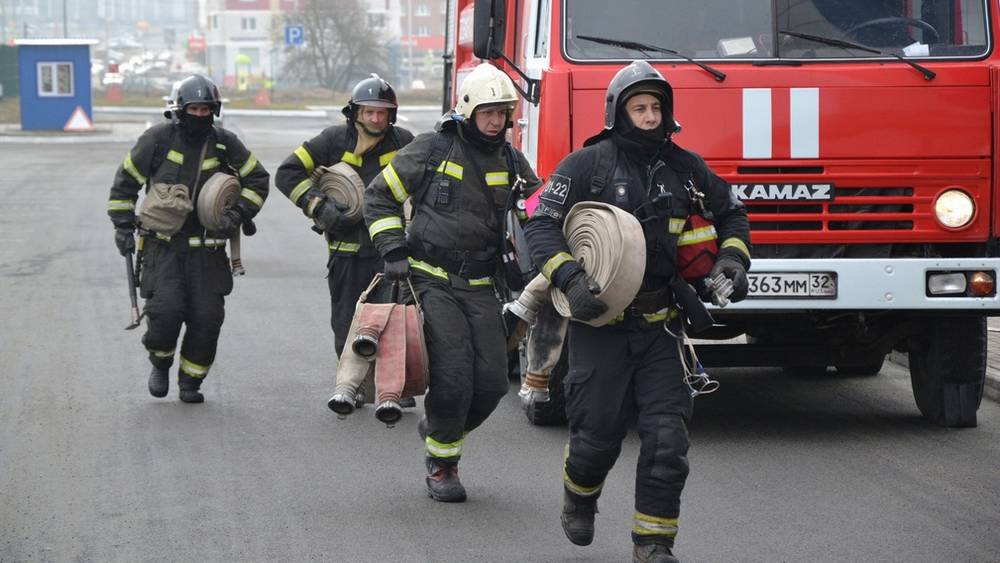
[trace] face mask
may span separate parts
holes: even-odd
[[[626,149],[636,153],[649,154],[654,153],[662,147],[668,146],[669,142],[667,138],[663,121],[654,129],[646,130],[636,127],[624,111],[620,111],[616,117],[616,123],[613,135],[617,142]]]
[[[207,116],[196,116],[186,113],[182,113],[179,120],[181,127],[185,129],[190,134],[197,137],[204,137],[211,131],[214,121],[214,115],[210,114]]]
[[[506,142],[506,127],[494,136],[488,136],[483,133],[477,128],[472,120],[464,120],[462,124],[464,131],[464,137],[481,150],[489,152],[500,148]]]

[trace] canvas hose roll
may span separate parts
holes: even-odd
[[[235,204],[241,194],[241,187],[237,178],[231,175],[218,172],[208,178],[199,191],[197,202],[198,219],[205,228],[210,231],[220,229],[224,211]],[[236,233],[230,240],[230,254],[233,276],[246,274],[241,261],[240,233],[238,229]]]
[[[318,168],[319,176],[317,182],[317,187],[326,197],[331,198],[347,207],[343,212],[344,217],[352,224],[360,222],[364,216],[362,207],[365,184],[352,166],[345,162],[340,162],[332,166]]]
[[[592,326],[603,326],[623,312],[631,303],[639,292],[645,271],[646,253],[646,242],[640,222],[630,213],[613,205],[600,202],[587,201],[578,203],[570,210],[563,227],[563,232],[572,255],[601,289],[597,297],[607,305],[607,312],[589,321],[581,321]],[[552,288],[551,297],[556,310],[564,317],[572,317],[568,300],[563,292],[556,288]]]
[[[338,367],[335,391],[327,406],[343,417],[354,411],[356,393],[368,376],[373,362],[376,411],[374,416],[391,427],[402,415],[399,399],[421,395],[425,392],[429,367],[423,329],[423,316],[417,295],[410,284],[409,289],[414,301],[412,305],[396,303],[368,303],[369,295],[382,280],[382,274],[377,274],[367,289],[360,295],[347,339],[352,344],[344,348]]]

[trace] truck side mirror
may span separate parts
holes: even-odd
[[[506,24],[506,0],[476,0],[474,5],[473,24],[473,52],[477,58],[491,60],[499,57],[505,53]]]

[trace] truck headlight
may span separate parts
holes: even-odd
[[[935,202],[934,209],[937,220],[947,228],[955,229],[967,226],[975,216],[975,205],[971,197],[963,191],[958,189],[949,189],[941,194]]]

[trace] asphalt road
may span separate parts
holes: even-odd
[[[126,332],[128,308],[123,259],[116,253],[105,208],[109,183],[129,144],[74,144],[9,144],[0,146],[0,197],[0,306],[5,315],[0,353],[0,561],[539,561],[629,561],[633,479],[638,442],[630,436],[600,502],[595,543],[586,549],[570,545],[559,527],[563,430],[527,426],[512,388],[490,420],[468,439],[461,469],[471,499],[463,505],[434,504],[424,493],[421,445],[414,430],[420,405],[391,430],[376,422],[370,408],[340,421],[324,406],[334,382],[324,246],[292,204],[274,190],[258,221],[259,234],[244,244],[247,273],[230,297],[217,360],[205,384],[205,405],[179,403],[174,385],[168,399],[153,399],[146,391],[147,362],[139,340],[142,330]],[[686,562],[753,561],[1000,561],[1000,406],[984,401],[978,429],[946,430],[925,425],[914,406],[905,369],[889,363],[876,378],[792,379],[775,370],[719,370],[720,392],[697,400],[690,457],[692,473],[684,498],[677,554]],[[324,125],[318,120],[240,118],[228,120],[269,170]],[[426,130],[434,115],[404,115],[415,130]]]

